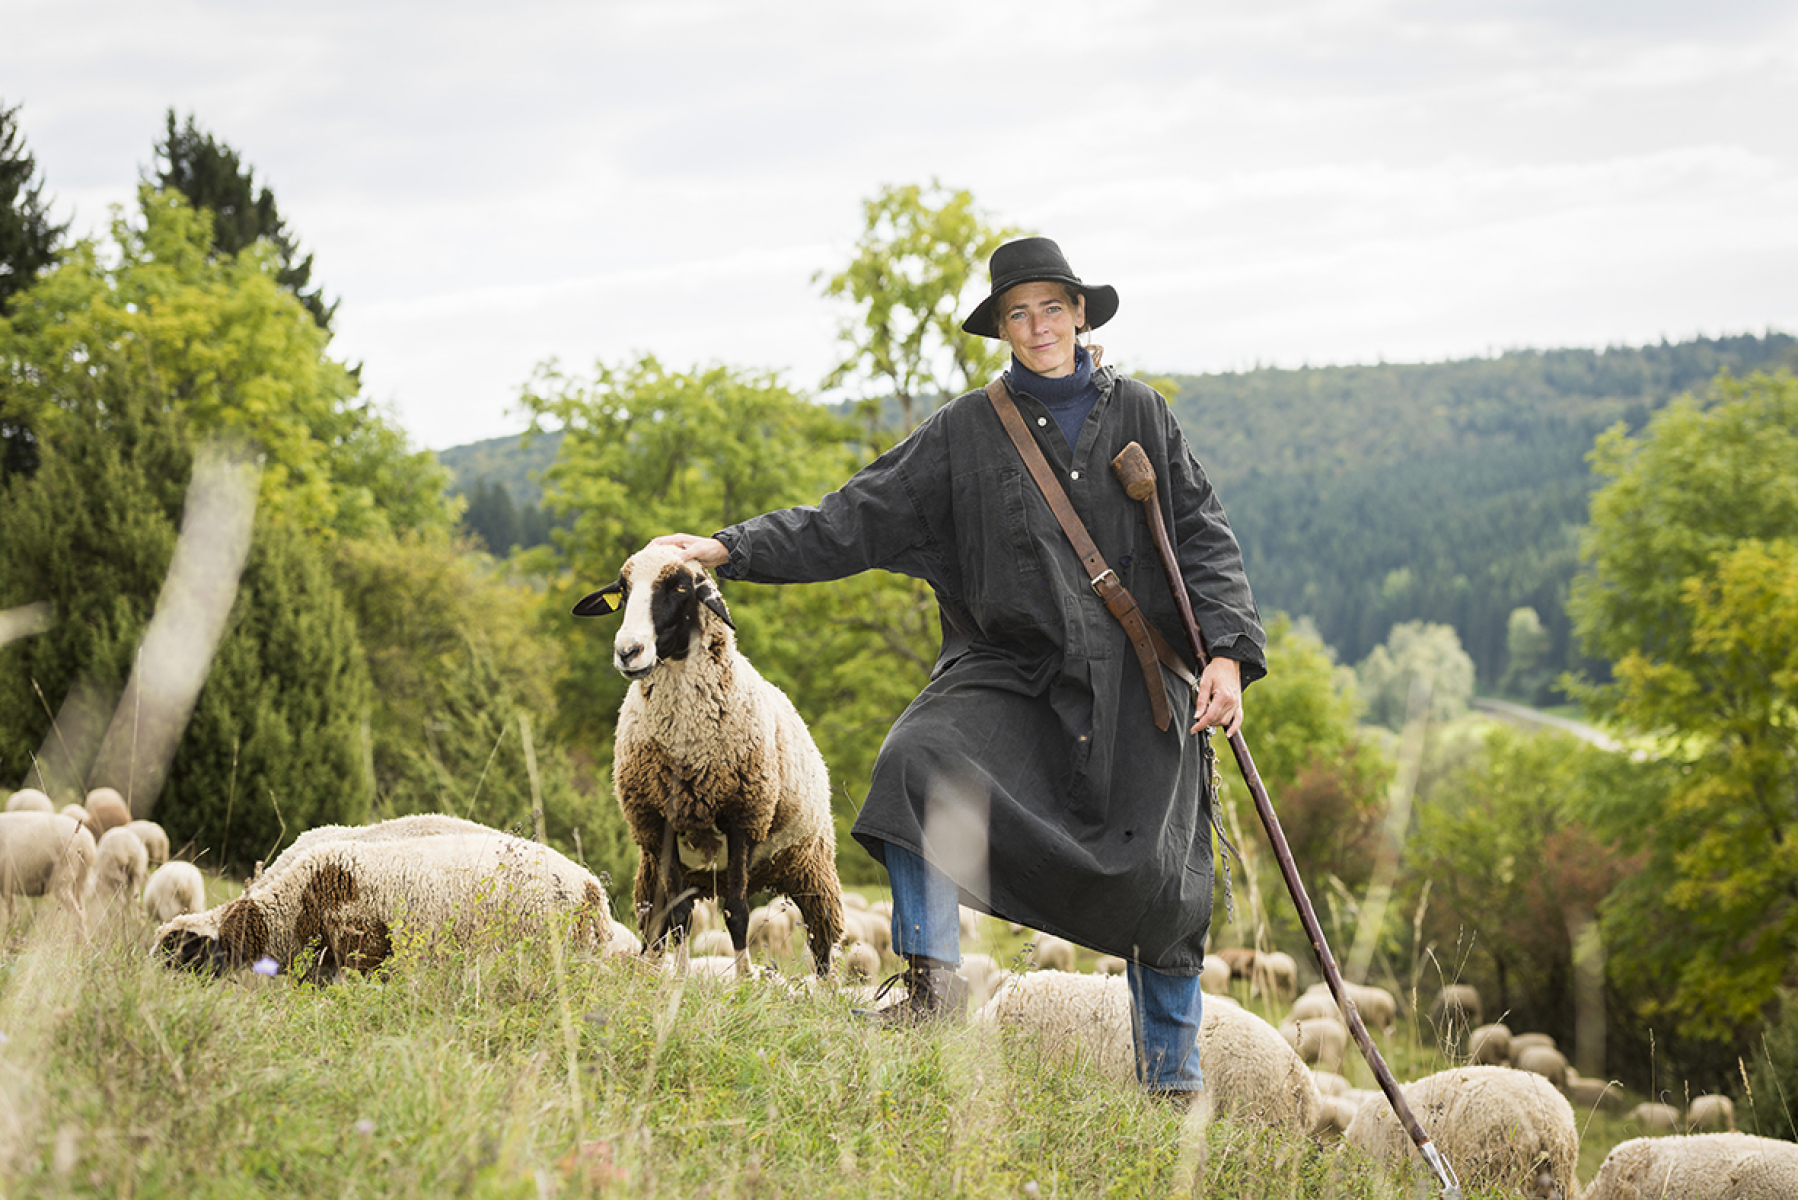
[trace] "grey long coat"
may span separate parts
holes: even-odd
[[[1165,733],[1154,727],[1139,664],[1121,627],[1094,594],[1080,563],[981,390],[946,403],[896,446],[816,505],[772,512],[718,532],[731,554],[724,577],[760,582],[822,581],[878,567],[925,579],[938,598],[944,643],[930,683],[894,724],[882,747],[854,836],[883,863],[887,842],[915,851],[954,878],[970,906],[1172,974],[1192,975],[1201,967],[1213,893],[1209,796],[1187,688],[1163,672],[1176,718]],[[1140,503],[1129,500],[1110,468],[1111,458],[1134,439],[1156,468],[1161,506],[1210,652],[1240,660],[1245,684],[1265,674],[1264,635],[1225,513],[1161,396],[1105,367],[1094,374],[1100,393],[1071,458],[1060,430],[1035,398],[1018,394],[1019,408],[1103,555],[1171,645],[1187,645]],[[987,854],[979,855],[980,825],[987,829]]]

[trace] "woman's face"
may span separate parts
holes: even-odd
[[[1047,378],[1065,377],[1075,370],[1075,333],[1085,323],[1084,296],[1070,300],[1069,291],[1064,285],[1048,282],[1030,282],[1009,289],[1002,298],[999,308],[999,323],[1001,334],[1025,369]]]

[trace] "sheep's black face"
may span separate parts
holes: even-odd
[[[618,583],[605,591],[617,597],[624,616],[614,642],[614,667],[628,678],[639,679],[649,674],[659,662],[685,660],[697,638],[703,637],[704,612],[709,609],[729,626],[730,617],[717,588],[703,568],[682,560],[676,550],[652,546],[632,557],[623,568]]]
[[[159,947],[169,967],[219,975],[223,973],[225,965],[218,939],[190,930],[174,930],[164,937]]]

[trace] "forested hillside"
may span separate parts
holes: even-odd
[[[1551,664],[1572,667],[1576,657],[1564,608],[1593,481],[1585,459],[1598,432],[1621,421],[1634,431],[1676,394],[1701,389],[1722,370],[1738,375],[1798,362],[1798,338],[1773,334],[1603,350],[1516,351],[1495,358],[1425,365],[1381,365],[1181,377],[1174,403],[1182,425],[1224,497],[1263,609],[1310,617],[1343,659],[1358,662],[1400,621],[1419,619],[1453,625],[1488,688],[1503,672],[1507,615],[1518,606],[1534,607],[1552,638]]]
[[[1422,365],[1387,364],[1176,377],[1175,412],[1221,493],[1240,537],[1262,609],[1309,617],[1343,661],[1358,662],[1400,621],[1423,620],[1453,625],[1489,689],[1504,671],[1507,617],[1515,607],[1534,607],[1553,641],[1547,666],[1558,673],[1579,659],[1564,609],[1593,481],[1585,459],[1598,432],[1621,421],[1634,431],[1673,396],[1703,387],[1721,370],[1741,375],[1778,366],[1798,366],[1798,337],[1769,334],[1605,350],[1515,351],[1495,358]],[[524,446],[519,438],[494,439],[440,452],[470,504],[465,523],[492,542],[511,517],[493,514],[502,487],[527,527],[542,492],[537,476],[552,461],[559,439],[552,433]]]

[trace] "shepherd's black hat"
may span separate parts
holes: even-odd
[[[1058,245],[1049,238],[1031,237],[1004,243],[990,258],[991,292],[963,321],[962,328],[967,333],[994,339],[1000,336],[995,318],[998,301],[1006,291],[1021,284],[1033,282],[1060,282],[1085,297],[1086,328],[1096,329],[1114,317],[1119,305],[1117,290],[1109,285],[1085,285],[1073,272]]]

